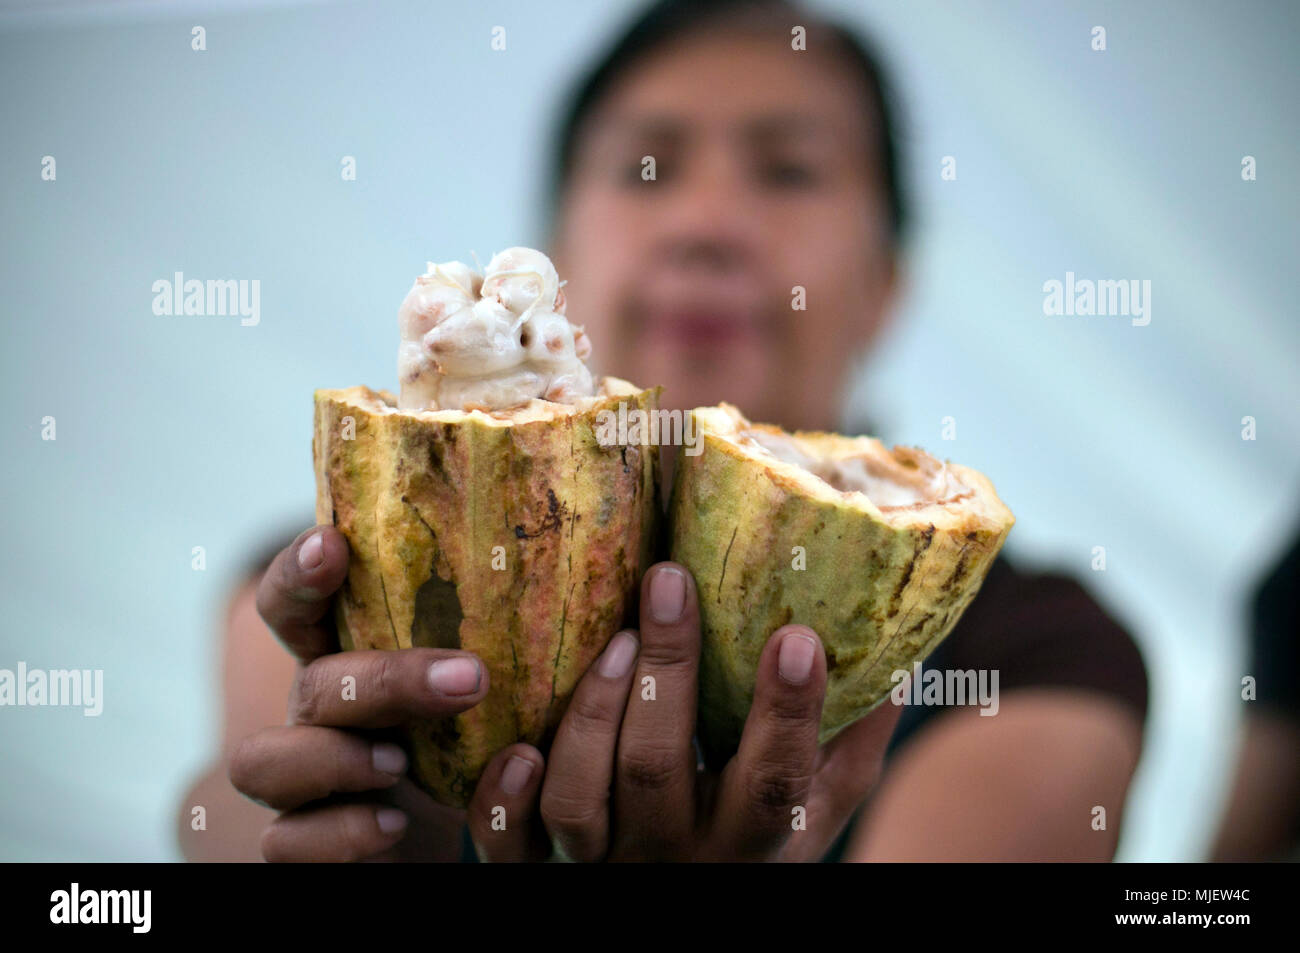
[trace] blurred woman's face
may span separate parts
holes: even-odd
[[[597,369],[645,385],[662,384],[664,407],[687,407],[729,400],[754,419],[808,429],[833,428],[847,372],[881,325],[894,285],[886,205],[871,116],[845,66],[832,54],[795,51],[781,37],[703,35],[678,41],[651,55],[623,76],[591,116],[576,150],[574,171],[551,249],[566,287],[568,317],[588,328]],[[644,158],[654,159],[652,179]]]

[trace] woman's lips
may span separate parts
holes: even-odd
[[[749,315],[737,312],[690,308],[692,309],[667,309],[649,314],[649,336],[665,339],[679,346],[702,347],[717,347],[732,346],[760,339],[759,322]]]

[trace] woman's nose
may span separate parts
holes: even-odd
[[[661,214],[656,217],[661,239],[669,241],[694,257],[706,256],[719,261],[753,248],[762,239],[762,223],[753,194],[745,184],[743,162],[721,143],[710,143],[693,150],[679,169],[669,188],[655,202]]]

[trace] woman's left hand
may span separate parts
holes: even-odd
[[[694,742],[700,637],[697,591],[689,572],[675,562],[653,566],[642,582],[640,631],[627,630],[616,635],[577,688],[552,744],[540,793],[540,818],[552,846],[565,858],[577,861],[816,861],[822,857],[875,784],[901,708],[887,702],[821,747],[816,743],[827,676],[825,656],[819,637],[805,626],[787,625],[773,633],[761,654],[753,701],[737,752],[718,775],[698,768]],[[505,835],[487,811],[470,806],[470,831],[480,848]]]

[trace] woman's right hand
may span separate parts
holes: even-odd
[[[259,582],[257,611],[299,663],[289,700],[287,725],[261,728],[241,742],[230,760],[230,781],[241,793],[281,813],[261,835],[262,854],[267,861],[459,860],[466,812],[439,804],[406,777],[407,759],[392,730],[411,720],[447,717],[467,710],[484,698],[488,689],[488,670],[473,653],[439,649],[340,651],[332,619],[333,598],[347,575],[348,543],[333,526],[318,526],[304,533],[278,554]],[[469,810],[488,813],[498,805],[519,822],[513,829],[527,832],[544,767],[539,753],[528,745],[513,745],[501,751],[485,769]],[[494,837],[484,860],[532,860],[536,848],[524,838]]]

